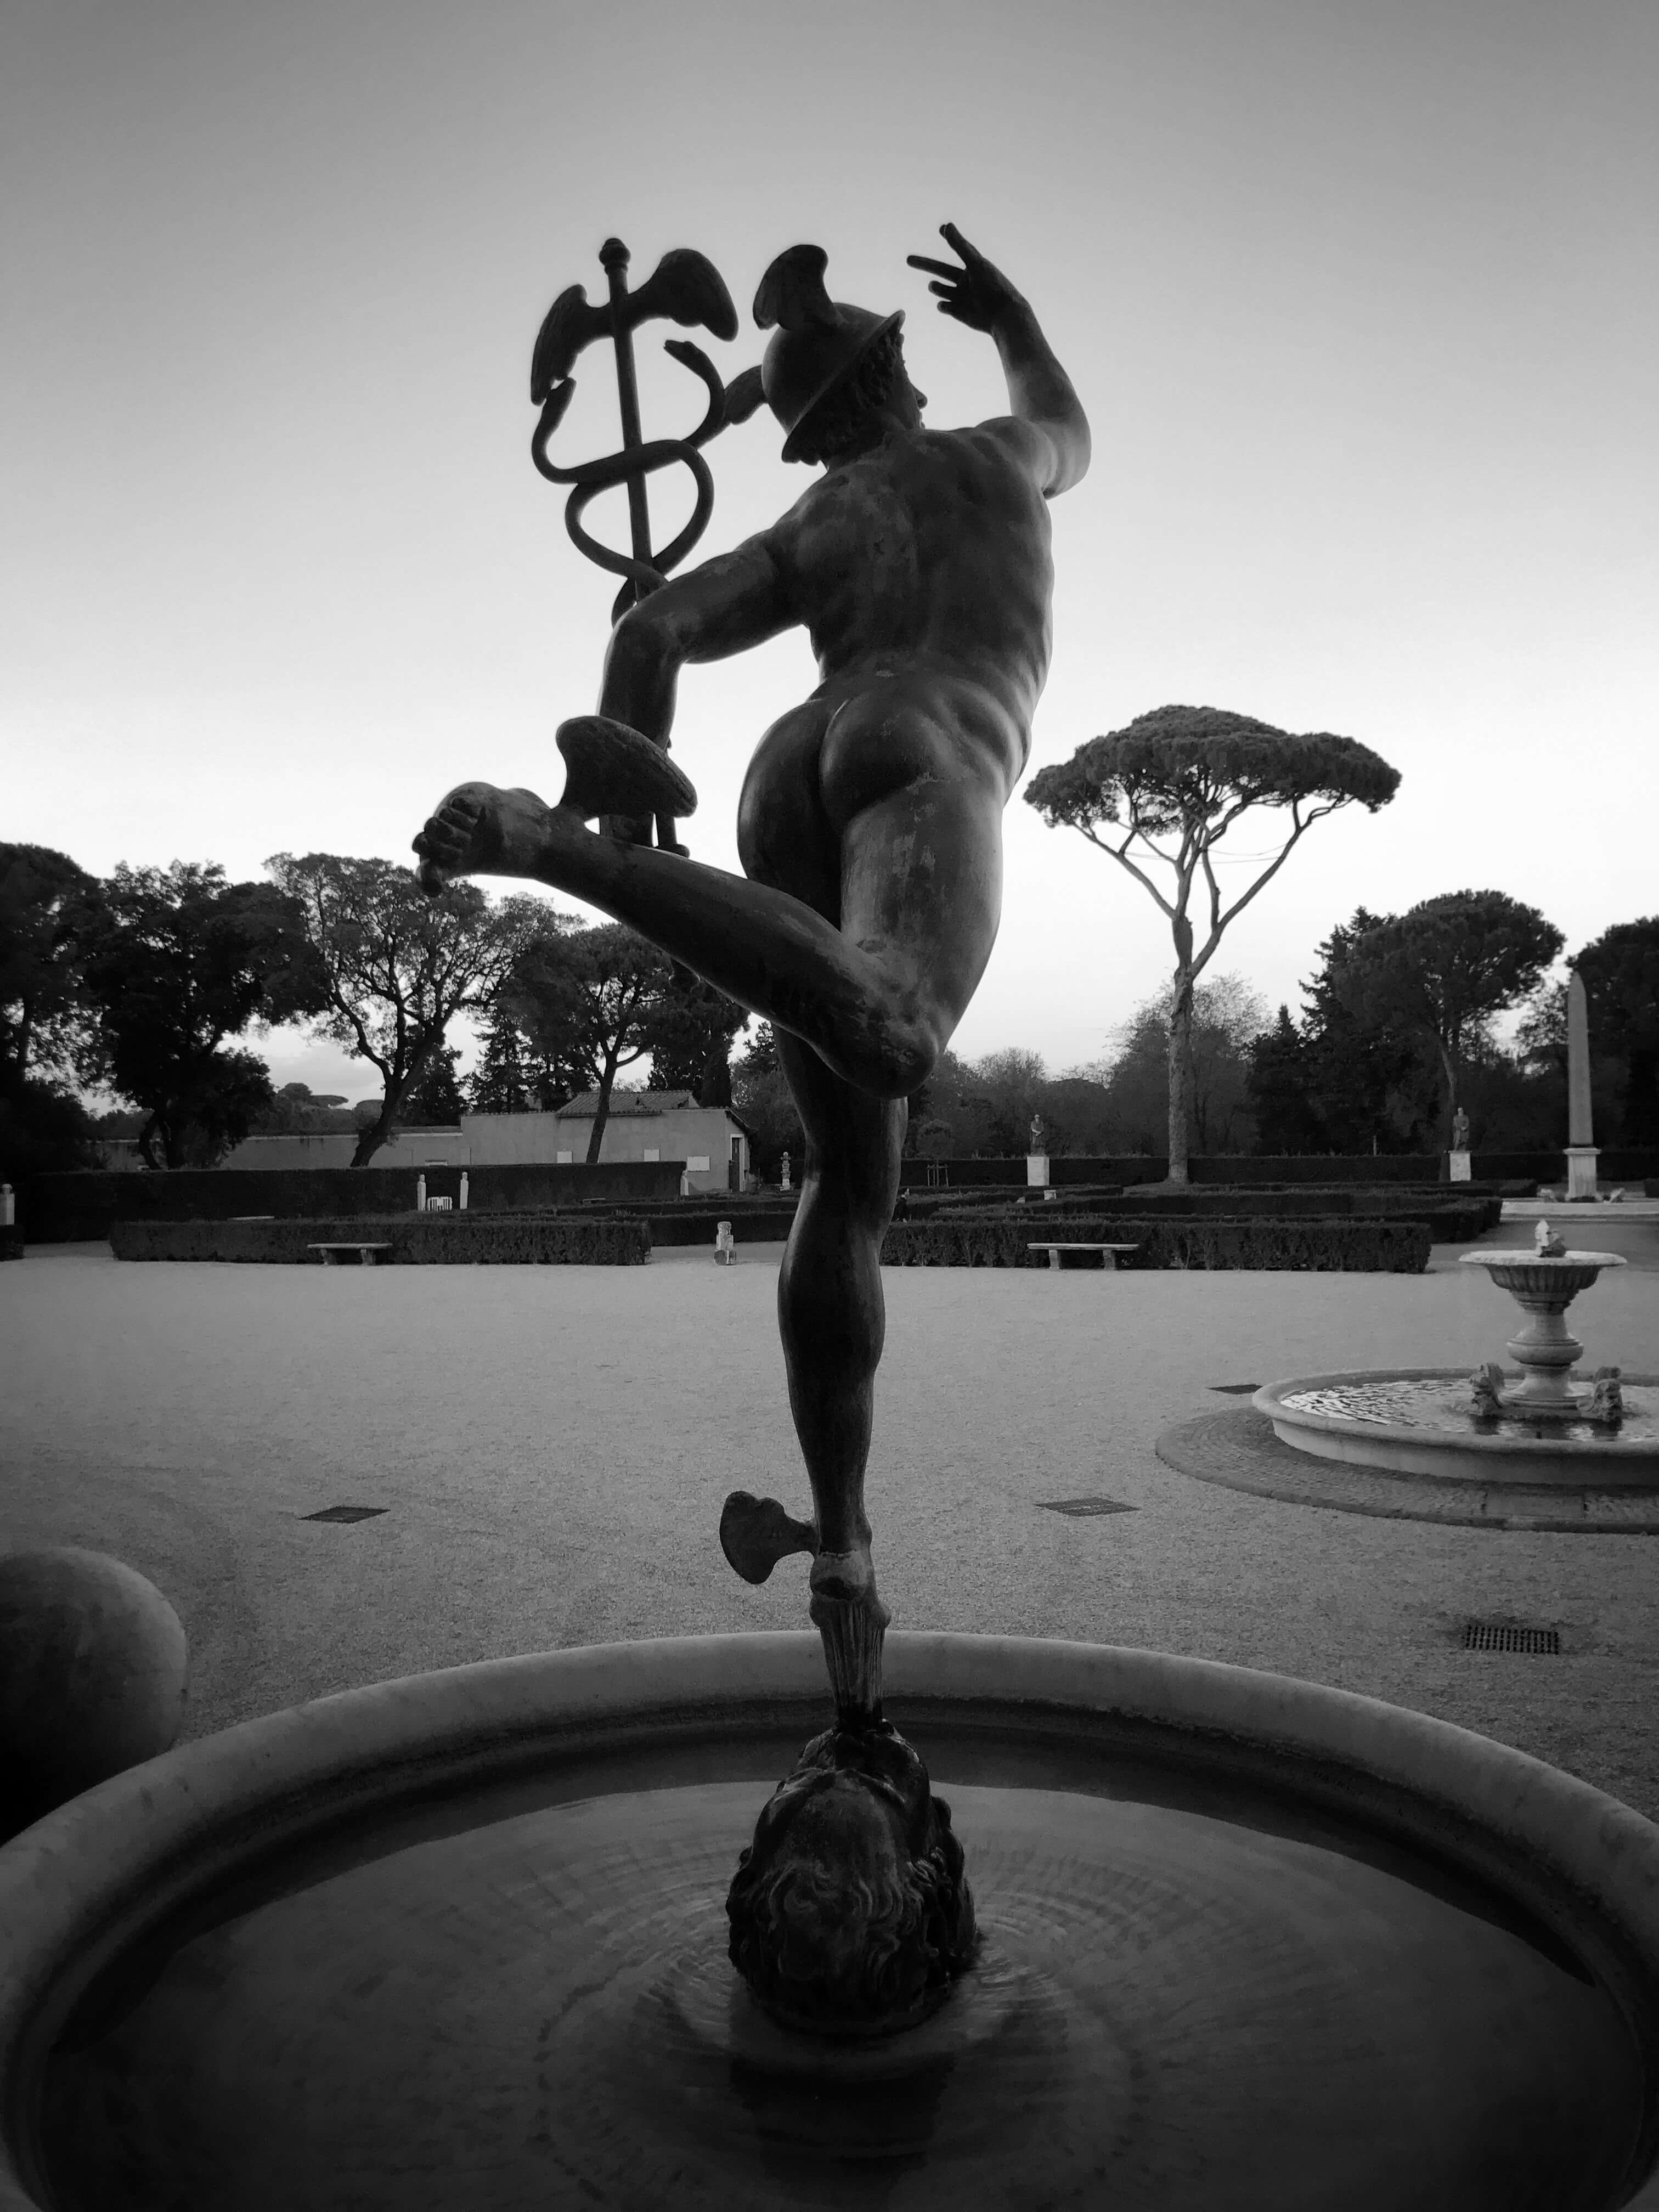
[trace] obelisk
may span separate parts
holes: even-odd
[[[1597,1147],[1594,1145],[1588,1029],[1587,994],[1577,969],[1571,973],[1567,996],[1569,1126],[1567,1152],[1568,1176],[1566,1195],[1568,1200],[1595,1200],[1597,1195]]]

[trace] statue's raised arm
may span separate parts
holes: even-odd
[[[941,234],[960,258],[961,267],[915,255],[907,257],[909,264],[934,276],[928,289],[939,298],[940,312],[994,337],[1006,372],[1013,416],[1036,434],[1045,496],[1071,489],[1086,474],[1091,453],[1088,422],[1070,380],[1050,349],[1028,302],[998,268],[976,250],[951,222],[941,225]]]

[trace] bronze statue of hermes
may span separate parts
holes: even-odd
[[[863,1486],[884,1321],[878,1254],[896,1195],[908,1097],[925,1081],[962,1017],[991,954],[1000,913],[1002,812],[1024,767],[1051,646],[1050,497],[1080,481],[1090,460],[1089,428],[1076,394],[1021,294],[951,225],[944,226],[960,265],[913,256],[945,313],[993,337],[1007,377],[1010,411],[970,428],[930,429],[902,357],[902,313],[880,315],[829,298],[821,248],[794,246],[767,269],[753,310],[771,336],[761,372],[766,400],[786,432],[783,456],[823,471],[781,520],[736,549],[668,580],[622,615],[610,641],[598,714],[561,726],[567,785],[560,804],[473,781],[451,792],[414,842],[428,887],[477,873],[536,878],[608,911],[770,1021],[808,1140],[800,1200],[780,1277],[779,1308],[791,1404],[812,1492],[811,1522],[739,1492],[727,1502],[720,1536],[732,1565],[758,1582],[789,1552],[811,1552],[811,1615],[824,1641],[842,1737],[880,1730],[880,1646],[888,1616],[877,1595]],[[690,813],[696,795],[666,754],[680,667],[735,654],[797,624],[806,627],[821,668],[818,687],[763,735],[739,803],[738,847],[746,880],[648,842],[651,818]],[[821,1755],[814,1795],[869,1764]]]

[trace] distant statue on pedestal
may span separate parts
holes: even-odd
[[[1080,403],[1022,295],[951,225],[956,264],[915,257],[945,313],[994,339],[1007,381],[1009,411],[966,430],[929,430],[901,351],[902,313],[878,314],[830,298],[822,249],[796,246],[771,263],[755,297],[756,320],[773,331],[761,373],[765,398],[786,433],[783,456],[826,471],[780,521],[732,551],[654,586],[621,615],[610,641],[598,714],[564,723],[557,736],[568,770],[561,803],[474,781],[452,790],[414,841],[428,889],[475,873],[535,878],[600,907],[768,1020],[807,1137],[802,1189],[779,1280],[779,1310],[791,1406],[813,1497],[811,1521],[739,1492],[726,1501],[720,1541],[736,1571],[758,1583],[791,1552],[811,1554],[810,1613],[823,1641],[836,1717],[767,1808],[731,1893],[732,1954],[757,1993],[787,2015],[869,2029],[912,2018],[968,1961],[974,1913],[945,1808],[928,1797],[925,1767],[882,1717],[880,1656],[888,1613],[877,1592],[863,1487],[885,1321],[878,1257],[898,1188],[908,1097],[926,1081],[960,1020],[990,957],[1000,919],[1002,812],[1024,768],[1050,647],[1050,500],[1084,476],[1090,435]],[[651,823],[690,814],[696,793],[666,756],[679,671],[760,645],[793,626],[809,630],[822,680],[760,740],[739,802],[737,842],[747,881],[648,842]]]
[[[1460,1105],[1452,1116],[1451,1133],[1451,1149],[1455,1152],[1467,1153],[1469,1148],[1470,1124],[1466,1112]]]

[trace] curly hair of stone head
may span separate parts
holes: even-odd
[[[902,331],[896,328],[885,333],[865,355],[852,373],[818,402],[795,432],[798,459],[813,465],[833,463],[854,438],[859,424],[868,410],[889,398],[904,374]],[[918,405],[925,404],[917,393]]]
[[[923,2016],[971,1962],[976,1944],[975,1911],[960,1843],[951,1831],[948,1804],[931,1798],[926,1847],[915,1854],[844,1854],[823,1839],[804,1849],[788,1829],[769,1838],[763,1820],[755,1844],[744,1850],[727,1895],[731,1960],[757,1996],[780,2018],[823,2033],[873,2033]]]

